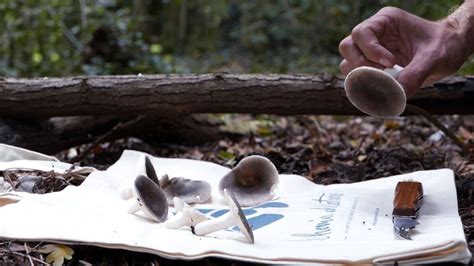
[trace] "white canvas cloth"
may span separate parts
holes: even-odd
[[[387,263],[396,261],[409,263],[420,262],[453,261],[468,262],[471,255],[468,249],[458,211],[453,172],[448,169],[425,171],[356,183],[325,186],[317,185],[299,175],[281,175],[277,199],[245,210],[246,216],[254,230],[255,244],[248,244],[238,230],[231,228],[213,233],[207,236],[196,236],[186,229],[172,230],[144,218],[140,212],[134,215],[126,213],[128,203],[119,198],[118,188],[131,183],[136,174],[136,162],[142,153],[134,151],[125,151],[120,159],[106,171],[94,171],[79,187],[69,186],[60,192],[41,195],[22,193],[13,193],[20,201],[0,207],[0,238],[31,240],[45,240],[55,242],[94,245],[104,247],[125,249],[151,253],[170,258],[190,260],[213,256],[245,261],[272,263]],[[183,177],[208,181],[212,187],[211,202],[195,207],[211,217],[218,217],[227,210],[223,199],[217,191],[218,180],[231,169],[213,163],[185,159],[151,158],[158,174],[167,172],[170,177]],[[393,236],[391,214],[395,183],[409,179],[422,182],[425,194],[415,233],[412,241],[397,239]],[[31,161],[21,161],[29,168]],[[5,168],[10,163],[1,163],[0,167]],[[50,166],[52,161],[44,162],[44,166]],[[11,192],[2,197],[13,197]]]

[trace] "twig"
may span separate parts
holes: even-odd
[[[28,257],[30,264],[30,265],[34,266],[34,264],[32,258],[30,254],[30,250],[29,250],[26,242],[25,241],[24,245],[27,257]]]
[[[84,150],[79,154],[75,157],[70,160],[70,163],[76,163],[82,161],[97,145],[101,143],[106,139],[110,137],[110,136],[118,131],[136,124],[143,120],[146,116],[141,115],[136,118],[135,119],[124,122],[120,122],[114,126],[111,130],[103,134],[96,138],[94,142],[89,145],[89,147]]]
[[[31,256],[23,254],[19,252],[12,251],[8,251],[12,254],[19,256],[28,258],[28,257],[35,261],[45,265],[50,265],[44,261],[41,260]]]
[[[439,129],[459,147],[461,148],[462,154],[466,156],[469,155],[469,148],[453,133],[442,124],[440,123],[438,119],[437,119],[428,112],[425,110],[419,107],[409,104],[407,104],[406,109],[406,110],[415,114],[423,116],[425,118]]]

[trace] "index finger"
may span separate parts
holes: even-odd
[[[376,62],[386,67],[392,67],[395,63],[395,56],[388,50],[384,46],[380,44],[376,32],[382,30],[385,26],[383,21],[374,19],[373,20],[369,20],[362,23],[355,27],[352,32],[351,35],[354,42],[364,55],[367,58],[371,61]]]

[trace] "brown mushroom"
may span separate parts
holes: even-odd
[[[395,79],[403,68],[397,65],[393,68],[384,70],[365,66],[356,68],[349,73],[345,79],[344,86],[348,99],[356,108],[365,113],[374,117],[381,118],[392,118],[397,117],[402,114],[406,106],[406,94],[401,84]]]
[[[149,178],[143,175],[139,175],[135,180],[131,189],[134,200],[128,211],[130,213],[134,213],[141,209],[149,218],[155,221],[159,222],[163,222],[167,219],[168,211],[168,205],[165,194],[159,186]]]
[[[241,160],[235,168],[234,168],[220,180],[219,187],[220,194],[224,196],[224,189],[229,190],[237,199],[240,205],[245,207],[257,205],[263,202],[273,199],[274,195],[274,190],[279,182],[279,176],[276,168],[270,160],[262,156],[256,155],[252,155]]]
[[[166,195],[168,202],[171,206],[173,203],[173,198],[177,197],[184,201],[184,202],[188,204],[195,203],[203,203],[207,201],[210,197],[211,193],[211,187],[209,183],[205,181],[197,180],[193,180],[185,178],[179,177],[174,177],[170,179],[168,175],[164,175],[160,180],[160,185]]]

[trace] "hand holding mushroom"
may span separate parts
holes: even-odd
[[[339,50],[344,59],[340,64],[341,72],[345,75],[355,68],[362,66],[369,66],[381,69],[393,67],[396,63],[405,67],[397,78],[405,90],[407,96],[412,96],[423,84],[430,83],[455,72],[474,50],[474,1],[465,1],[458,9],[445,19],[437,21],[429,21],[392,6],[383,8],[374,15],[362,22],[353,29],[351,34],[341,41]]]

